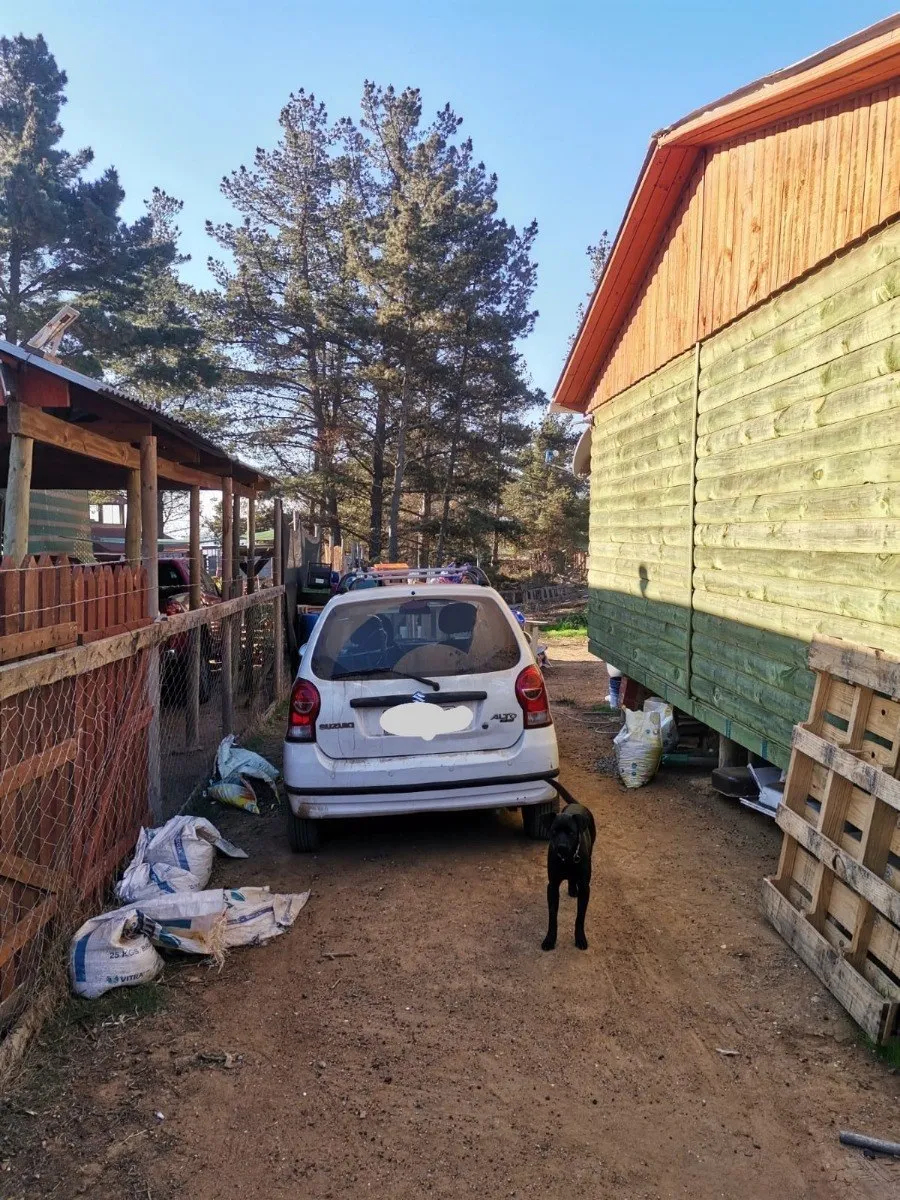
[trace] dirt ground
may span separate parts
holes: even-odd
[[[837,1144],[840,1127],[897,1139],[900,1077],[865,1048],[847,1017],[759,916],[759,880],[776,866],[780,837],[772,822],[712,793],[702,776],[665,772],[645,789],[627,793],[608,772],[612,719],[589,711],[605,692],[605,672],[575,640],[553,646],[550,675],[566,785],[594,809],[599,831],[586,954],[572,946],[573,901],[562,899],[559,949],[543,954],[545,848],[524,839],[517,814],[458,815],[347,824],[313,857],[291,856],[277,813],[257,818],[229,811],[217,821],[252,857],[218,866],[216,882],[313,893],[293,930],[266,947],[233,952],[220,973],[194,963],[171,965],[152,996],[123,993],[90,1009],[71,1007],[30,1056],[27,1073],[0,1111],[0,1198],[88,1196],[96,1200],[310,1200],[433,1197],[825,1198],[900,1196],[900,1162],[870,1160]]]

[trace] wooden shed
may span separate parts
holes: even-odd
[[[900,17],[893,17],[813,57],[737,91],[655,134],[612,252],[555,390],[554,407],[589,414],[591,421],[590,642],[593,652],[755,753],[785,766],[793,724],[807,714],[813,680],[805,665],[808,643],[819,632],[900,653]]]

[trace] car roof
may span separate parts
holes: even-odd
[[[380,587],[355,589],[334,597],[330,601],[328,607],[358,603],[375,599],[381,600],[403,596],[421,596],[438,598],[446,598],[450,596],[458,598],[482,598],[487,595],[504,604],[502,597],[493,587],[474,584],[454,584],[442,583],[438,584],[419,583],[407,585],[397,584],[387,585]]]

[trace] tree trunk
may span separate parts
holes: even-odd
[[[376,561],[382,553],[385,465],[385,451],[387,416],[387,402],[384,390],[379,388],[377,394],[377,406],[373,441],[372,464],[372,482],[370,492],[370,513],[369,558],[372,562]]]
[[[455,476],[456,461],[462,424],[463,396],[469,353],[470,320],[467,319],[465,339],[454,405],[454,416],[450,450],[442,498],[442,511],[437,548],[437,560],[439,565],[443,563],[452,492]]]
[[[501,510],[502,465],[503,427],[503,411],[501,406],[498,412],[498,427],[496,465],[495,504],[494,513],[494,527],[492,543],[491,568],[496,571],[499,566],[499,542],[500,538],[499,529]]]
[[[7,307],[4,338],[10,343],[17,344],[20,331],[21,258],[18,248],[15,244],[10,246],[9,259],[9,298]]]
[[[406,467],[406,449],[410,390],[409,383],[409,339],[408,336],[404,359],[400,404],[400,410],[394,474],[391,498],[389,524],[389,557],[392,562],[397,561],[399,553],[399,535],[400,507]]]

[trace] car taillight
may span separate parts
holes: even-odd
[[[522,709],[525,728],[537,728],[552,724],[547,695],[542,674],[536,665],[530,665],[519,674],[515,686],[516,697]]]
[[[298,742],[314,742],[316,738],[316,722],[320,709],[320,695],[313,683],[298,679],[294,684],[290,699],[287,740]]]

